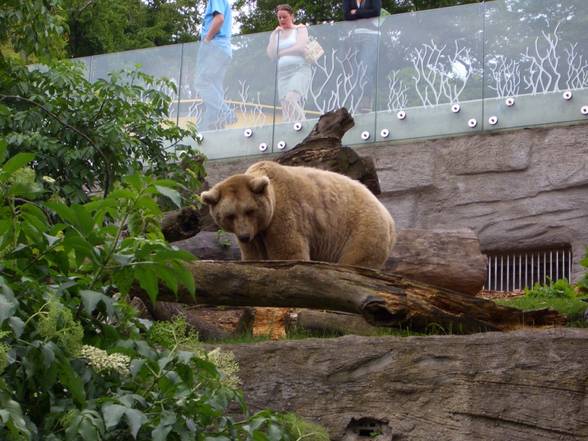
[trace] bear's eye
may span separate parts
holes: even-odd
[[[227,221],[232,222],[235,220],[236,216],[235,214],[230,214],[225,217],[225,218]]]
[[[253,216],[255,212],[255,210],[253,209],[249,209],[245,211],[245,215],[249,217]]]

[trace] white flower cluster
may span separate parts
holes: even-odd
[[[113,353],[115,354],[109,354],[104,350],[88,345],[83,345],[80,352],[80,356],[86,360],[90,366],[96,370],[99,373],[110,371],[114,371],[122,375],[128,375],[131,358],[123,354]]]
[[[238,376],[239,366],[232,352],[221,351],[219,347],[207,353],[208,360],[216,365],[222,376],[221,382],[227,386],[233,388],[238,388],[241,382]]]

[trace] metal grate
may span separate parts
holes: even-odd
[[[487,279],[483,289],[497,291],[510,291],[530,288],[536,283],[547,284],[549,278],[553,281],[564,278],[571,282],[572,258],[571,246],[566,247],[534,250],[488,253]]]

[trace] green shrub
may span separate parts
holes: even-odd
[[[525,296],[535,298],[563,298],[572,299],[576,297],[576,293],[574,287],[565,279],[560,279],[554,282],[550,279],[548,279],[548,285],[543,285],[537,282],[532,289],[525,289]]]
[[[586,272],[583,276],[578,282],[577,284],[580,290],[585,293],[588,293],[588,246],[586,249],[586,254],[582,260],[581,259],[580,263],[585,269],[586,267]]]
[[[193,439],[291,439],[279,415],[266,411],[251,415],[247,413],[240,391],[236,389],[234,358],[221,354],[200,354],[180,349],[179,343],[193,339],[176,324],[177,335],[160,341],[175,342],[172,348],[156,347],[145,338],[144,323],[136,319],[124,297],[135,282],[155,301],[161,283],[176,293],[180,286],[194,294],[194,281],[185,264],[192,256],[167,244],[156,227],[132,219],[136,216],[156,219],[161,214],[157,201],[158,197],[179,198],[173,183],[140,174],[124,177],[107,197],[71,205],[56,201],[33,200],[35,195],[43,196],[44,188],[31,191],[38,184],[32,174],[21,172],[34,157],[24,152],[9,157],[5,141],[0,140],[0,324],[0,440],[82,441]],[[238,421],[227,415],[229,406],[237,404],[246,416]]]

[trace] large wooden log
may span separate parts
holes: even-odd
[[[565,324],[565,318],[556,312],[547,310],[525,312],[497,305],[492,301],[411,281],[402,277],[364,268],[317,262],[287,261],[234,262],[216,261],[196,261],[189,266],[198,287],[196,299],[181,289],[177,296],[161,286],[159,300],[195,304],[294,307],[347,312],[359,314],[372,325],[378,326],[399,327],[422,331],[428,330],[432,324],[448,332],[467,333],[495,330],[510,330],[525,326],[548,326]],[[132,293],[146,299],[145,293],[135,286]]]
[[[486,257],[481,253],[478,238],[473,231],[466,229],[445,231],[439,230],[405,229],[398,232],[398,240],[383,270],[436,286],[474,295],[482,289],[486,275]],[[190,239],[173,243],[178,247],[184,249],[205,260],[235,260],[241,258],[236,240],[232,234],[222,234],[202,232]]]

